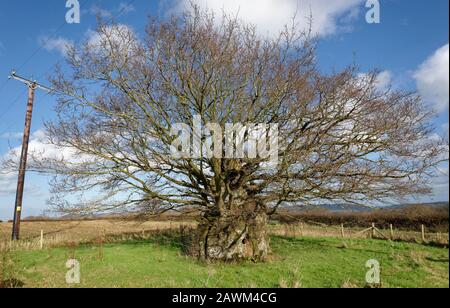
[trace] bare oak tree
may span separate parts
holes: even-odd
[[[200,258],[226,260],[248,258],[262,261],[270,251],[266,231],[268,216],[282,206],[301,205],[323,201],[356,202],[381,201],[430,192],[429,179],[444,150],[439,142],[432,138],[432,113],[416,94],[380,88],[376,72],[360,75],[353,66],[334,74],[322,74],[315,65],[315,43],[308,32],[297,31],[295,27],[288,27],[276,38],[265,38],[258,35],[255,28],[227,16],[217,19],[210,13],[197,11],[163,22],[151,20],[146,31],[146,38],[141,41],[129,27],[113,24],[100,24],[94,37],[71,50],[68,57],[69,73],[58,71],[52,81],[59,97],[57,119],[47,124],[49,142],[63,152],[69,148],[71,155],[42,159],[34,158],[32,168],[55,174],[53,184],[54,200],[60,208],[85,213],[110,210],[143,208],[154,213],[187,208],[201,210],[195,250]],[[244,158],[216,157],[174,157],[172,145],[178,136],[171,132],[172,125],[183,122],[193,128],[194,115],[200,116],[203,124],[216,123],[224,130],[228,123],[278,124],[278,166],[267,169],[267,157]],[[216,140],[207,146],[211,148],[225,139]],[[242,137],[247,142],[251,136],[248,132]]]

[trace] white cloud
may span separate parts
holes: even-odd
[[[426,101],[435,105],[437,110],[441,112],[447,110],[449,105],[449,43],[439,49],[422,64],[414,74],[417,86],[419,92]]]
[[[111,25],[103,26],[100,32],[94,31],[91,30],[87,32],[88,40],[88,45],[91,51],[95,53],[105,53],[105,55],[110,55],[114,51],[115,53],[131,55],[134,52],[138,46],[138,40],[136,35],[133,29],[129,26],[122,24],[117,25]]]
[[[71,161],[75,162],[82,161],[85,156],[79,155],[74,149],[68,148],[64,148],[58,147],[50,143],[46,134],[44,130],[37,130],[32,134],[30,138],[28,155],[29,157],[29,163],[33,164],[33,159],[36,158],[40,160],[60,160]],[[21,152],[21,146],[17,146],[4,155],[3,159],[6,161],[13,161],[17,163],[19,157]],[[5,170],[5,172],[12,172],[12,170]]]
[[[449,123],[446,123],[442,125],[442,129],[444,133],[448,138],[449,132]]]
[[[4,196],[13,194],[15,192],[16,188],[17,181],[17,177],[16,175],[12,173],[4,174],[0,173],[0,196]]]
[[[100,7],[97,5],[92,5],[89,11],[91,14],[104,18],[110,18],[112,17],[112,13],[109,11]]]
[[[111,44],[115,47],[119,47],[119,52],[131,52],[135,48],[138,41],[133,29],[129,26],[122,24],[117,24],[119,25],[104,26],[102,33],[91,30],[86,31],[87,42],[93,52],[105,52],[109,53]],[[63,37],[54,38],[46,36],[42,36],[38,38],[39,44],[47,51],[58,51],[62,56],[66,56],[69,49],[74,46],[74,42]]]
[[[99,16],[102,18],[108,19],[113,17],[114,16],[113,12],[116,12],[122,14],[127,14],[136,11],[135,7],[131,4],[124,2],[120,2],[117,8],[110,11],[110,10],[106,9],[94,4],[90,7],[89,12],[90,14],[94,15]]]
[[[393,77],[392,72],[385,70],[387,71],[380,72],[377,77],[377,79],[376,81],[378,90],[382,91],[387,89],[392,86],[392,81]]]
[[[29,145],[28,159],[29,165],[33,165],[35,157],[40,161],[51,160],[61,160],[74,163],[80,163],[89,159],[88,155],[79,154],[75,149],[58,147],[50,143],[44,130],[38,130],[31,134]],[[0,171],[0,197],[9,197],[14,195],[16,191],[17,179],[17,166],[21,151],[21,145],[13,148],[6,153],[0,156],[0,162],[14,162],[14,166],[8,163]],[[42,196],[41,185],[37,182],[33,181],[29,181],[25,188],[27,195],[35,197]]]
[[[62,56],[66,56],[68,51],[71,46],[73,46],[74,42],[65,38],[61,37],[54,38],[46,36],[42,36],[38,38],[39,45],[40,44],[45,50],[50,51],[55,51],[59,52]]]
[[[391,71],[387,70],[386,70],[379,73],[375,81],[376,87],[377,90],[381,92],[387,91],[391,86],[392,88],[393,79],[393,75]],[[361,73],[357,76],[359,80],[359,81],[363,83],[364,84],[368,83],[371,76],[367,73]]]
[[[277,35],[282,28],[287,24],[291,24],[293,16],[296,16],[297,20],[302,28],[308,28],[308,19],[311,15],[313,19],[313,33],[323,36],[333,34],[342,31],[347,31],[349,28],[349,23],[354,21],[359,14],[359,6],[364,4],[365,0],[341,0],[337,1],[323,0],[166,0],[171,6],[175,7],[174,11],[179,12],[190,8],[192,3],[211,10],[220,15],[224,11],[229,14],[237,15],[244,21],[257,25],[258,29],[261,34]]]
[[[17,132],[8,132],[6,133],[5,133],[1,135],[0,136],[1,139],[21,139],[23,135],[23,133]]]
[[[44,130],[38,130],[33,133],[30,139],[29,150],[30,156],[39,156],[42,160],[42,158],[55,159],[72,159],[77,161],[79,157],[75,150],[67,148],[61,148],[54,145],[48,142],[48,138]],[[20,152],[20,147],[13,150],[17,156]]]
[[[17,172],[11,172],[9,173],[0,173],[0,197],[10,197],[15,196],[17,187],[17,183],[18,177]],[[40,186],[33,182],[28,181],[24,189],[27,195],[33,197],[37,197],[42,195],[42,190],[41,192]]]
[[[432,180],[432,186],[434,199],[437,201],[448,201],[449,197],[448,190],[449,192],[449,171],[447,167],[441,167],[443,168],[439,168],[437,176]]]

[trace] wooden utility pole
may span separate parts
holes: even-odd
[[[16,195],[12,235],[12,240],[15,241],[20,239],[20,228],[22,208],[24,189],[27,160],[31,126],[32,117],[34,100],[35,94],[35,90],[39,88],[50,93],[52,90],[35,82],[37,81],[32,81],[17,75],[15,71],[12,71],[11,75],[8,77],[24,83],[28,86],[28,100],[26,112],[25,125],[24,133],[23,137],[18,179]]]

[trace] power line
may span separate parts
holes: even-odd
[[[21,70],[24,66],[30,62],[34,56],[35,56],[46,46],[49,41],[53,38],[67,25],[67,21],[65,21],[42,43],[40,45],[20,66],[18,66],[17,70]],[[127,10],[127,8],[131,6],[137,0],[131,0],[119,10],[117,14],[111,17],[110,18],[108,22],[110,22],[119,17]],[[0,87],[0,91],[5,87],[8,81],[7,81]]]
[[[111,18],[110,21],[111,22],[114,18],[118,18],[119,17],[124,13],[127,8],[128,7],[132,6],[136,0],[130,0],[127,5],[125,5],[121,8],[116,16]]]
[[[126,5],[122,5],[124,6],[114,15],[109,18],[107,22],[109,23],[113,21],[114,19],[119,17],[125,12],[127,8],[133,5],[136,1],[137,0],[130,0]],[[42,77],[50,71],[54,66],[55,65],[51,65],[48,70],[44,73],[40,75],[38,79],[42,78]],[[42,49],[44,47],[42,46],[41,46],[38,51]],[[60,29],[53,34],[53,35],[57,33]],[[50,38],[46,41],[48,42]],[[61,27],[62,28],[66,23]]]
[[[65,21],[48,37],[47,38],[44,43],[41,43],[39,47],[18,67],[19,72],[26,64],[28,64],[31,60],[31,59],[39,53],[47,44],[51,39],[55,37],[55,35],[59,33],[67,24],[67,22]],[[119,17],[126,11],[127,7],[131,6],[136,0],[132,0],[128,2],[128,4],[123,6],[116,15],[111,17],[108,22],[110,22]]]
[[[53,33],[44,40],[44,42],[41,42],[40,46],[34,50],[30,56],[17,67],[17,71],[18,69],[19,71],[27,64],[31,61],[33,57],[37,55],[48,43],[53,38],[67,25],[67,21],[64,21]],[[8,81],[7,81],[0,87],[0,91],[3,90],[6,85]]]
[[[19,65],[18,70],[20,70],[27,64],[31,61],[34,56],[35,56],[47,45],[49,41],[55,37],[55,35],[59,33],[64,27],[67,23],[68,22],[65,22],[59,26],[51,35],[47,37],[33,53],[24,61],[23,61],[21,65]],[[7,79],[0,87],[0,92],[5,88],[9,81],[9,79]]]
[[[45,47],[45,45],[61,31],[68,22],[65,22],[59,26],[33,53],[19,66],[19,70],[27,64]],[[112,22],[116,18],[120,17],[125,11],[128,7],[134,4],[136,0],[130,0],[127,4],[122,7],[115,15],[109,18],[108,22]],[[24,93],[21,93],[18,97],[11,102],[11,104],[6,107],[0,116],[0,120],[5,116],[18,101],[22,97]],[[53,63],[44,73],[40,75],[38,79],[42,78],[45,75],[54,67]],[[5,88],[9,81],[8,78],[0,87],[0,92]]]
[[[23,141],[22,142],[22,147],[19,170],[18,182],[16,195],[14,217],[13,221],[12,240],[18,240],[20,237],[20,230],[22,207],[27,160],[30,137],[32,115],[35,95],[35,90],[39,88],[47,92],[52,92],[52,90],[34,81],[19,76],[13,71],[10,77],[27,85],[28,91],[28,99],[26,117]],[[19,68],[24,66],[44,47],[41,45]],[[63,23],[52,36],[59,32],[64,27],[65,23]],[[118,17],[124,12],[126,7],[124,6],[116,16]],[[136,0],[131,0],[127,5],[131,5]],[[10,106],[15,105],[14,101]],[[1,116],[3,117],[5,113]]]
[[[0,114],[0,121],[11,109],[19,100],[25,93],[27,91],[24,91],[20,93],[6,108],[2,114]]]
[[[22,99],[26,93],[26,90],[25,90],[21,92],[16,98],[9,106],[8,111],[16,104],[18,103],[18,101]],[[2,131],[0,131],[0,137],[5,134],[11,131],[14,124],[13,123],[9,123],[6,128]],[[6,112],[2,115],[4,116],[6,113]]]
[[[0,92],[5,88],[9,81],[9,79],[6,79],[0,87]]]
[[[0,120],[6,115],[19,100],[24,95],[26,91],[23,91],[8,105],[0,115]],[[46,74],[51,70],[52,66],[50,68],[46,70],[47,71],[42,74],[41,74],[39,78]],[[15,73],[13,70],[13,75],[15,75]],[[8,82],[10,79],[9,77]]]
[[[67,23],[66,20],[64,23],[59,26],[55,32],[54,32],[42,43],[40,45],[22,64],[18,67],[18,70],[21,70],[24,66],[30,62],[32,58],[38,54],[48,43],[51,39],[53,39],[56,34],[58,34]]]
[[[41,85],[37,82],[19,76],[13,71],[10,77],[27,85],[28,91],[28,99],[24,134],[22,142],[22,146],[16,195],[14,217],[12,235],[12,240],[18,240],[20,235],[20,228],[24,187],[26,168],[27,163],[28,149],[30,138],[31,124],[35,93],[35,90],[39,88],[44,90],[49,93],[53,90]],[[65,21],[61,26],[59,26],[55,32],[42,44],[19,66],[19,70],[29,63],[56,34],[66,25]],[[115,16],[112,16],[108,22],[112,22],[116,18],[123,14],[127,7],[131,6],[136,0],[132,0],[128,2],[127,6],[123,6]],[[0,117],[0,119],[3,118],[22,96],[21,93],[6,109]],[[0,91],[4,89],[9,81],[7,81],[0,87]],[[46,74],[53,66],[52,66],[43,74]]]

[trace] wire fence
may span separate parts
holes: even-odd
[[[123,241],[147,239],[160,232],[172,231],[177,232],[184,228],[195,229],[196,223],[192,221],[154,221],[150,222],[116,221],[99,221],[35,222],[28,222],[23,225],[23,240],[16,242],[10,242],[10,233],[11,223],[0,223],[0,249],[17,250],[33,250],[65,246],[76,246],[82,244],[97,243],[100,238],[102,242],[119,242]],[[392,225],[387,229],[380,229],[374,224],[364,228],[347,228],[343,225],[333,226],[316,223],[298,223],[294,224],[269,224],[269,235],[274,236],[301,238],[340,238],[344,240],[359,239],[370,239],[405,242],[415,243],[427,245],[434,245],[440,247],[449,247],[449,233],[429,232],[424,224],[416,230],[399,230]]]
[[[288,237],[310,237],[314,238],[323,237],[328,237],[348,239],[375,239],[395,241],[413,242],[423,244],[433,244],[445,246],[449,244],[449,232],[428,232],[426,226],[422,225],[415,230],[406,230],[396,229],[394,225],[390,225],[389,228],[379,228],[374,224],[372,224],[366,228],[347,228],[343,225],[337,226],[333,226],[321,224],[303,223],[297,223],[295,224],[276,224],[271,226],[270,229],[271,234]]]

